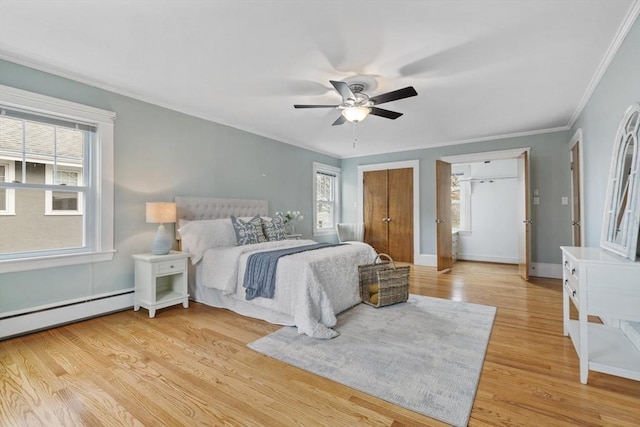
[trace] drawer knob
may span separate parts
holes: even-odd
[[[566,261],[565,260],[564,265],[568,267],[568,261]]]
[[[574,267],[571,271],[571,274],[574,275],[576,270]]]
[[[174,265],[171,265],[170,268],[173,269],[174,267]]]
[[[576,295],[576,290],[573,290],[572,292],[572,296],[575,297]]]

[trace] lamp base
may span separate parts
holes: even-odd
[[[171,238],[167,232],[166,233],[165,227],[161,224],[158,228],[157,232],[152,243],[151,250],[153,254],[158,255],[163,255],[168,254],[171,248],[172,243]]]

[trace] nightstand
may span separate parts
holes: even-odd
[[[134,310],[138,311],[141,307],[148,309],[150,318],[155,317],[156,310],[181,303],[184,308],[188,308],[188,277],[187,260],[190,254],[176,251],[172,251],[166,255],[155,255],[150,253],[133,255],[135,262],[135,287]]]
[[[302,234],[287,234],[286,236],[288,240],[299,240],[301,238]]]

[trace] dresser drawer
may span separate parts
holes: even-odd
[[[156,274],[161,275],[166,274],[170,274],[182,272],[186,269],[186,260],[173,260],[171,261],[166,261],[157,263],[156,268]]]
[[[579,301],[579,282],[576,277],[573,276],[568,274],[569,275],[565,275],[564,284],[565,288],[566,287],[569,294],[575,301]]]
[[[576,264],[571,258],[565,256],[563,259],[563,268],[567,276],[569,276],[573,277],[576,279],[580,278],[579,277],[578,270],[577,262]]]

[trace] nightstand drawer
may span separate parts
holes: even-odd
[[[186,260],[173,260],[171,261],[166,261],[157,263],[156,268],[156,274],[160,275],[165,274],[171,274],[181,272],[186,269]]]

